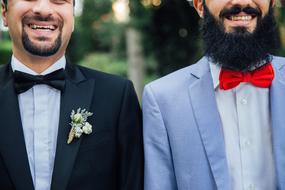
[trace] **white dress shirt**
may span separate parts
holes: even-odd
[[[61,92],[47,85],[42,84],[40,85],[36,85],[27,91],[18,95],[19,106],[25,141],[29,164],[35,190],[48,190],[50,189],[53,170],[56,147],[59,120],[60,106],[60,100]],[[14,72],[16,70],[34,75],[39,75],[27,67],[13,56],[12,57],[11,65]],[[66,62],[65,57],[63,57],[55,63],[43,72],[40,75],[45,75],[62,68],[65,68]]]
[[[228,166],[231,178],[232,190],[272,190],[276,189],[276,185],[275,168],[273,155],[272,142],[271,121],[269,95],[269,88],[259,88],[247,83],[242,83],[235,88],[228,90],[221,90],[219,87],[219,79],[220,67],[211,63],[210,65],[215,91],[215,95],[224,133],[225,147]]]

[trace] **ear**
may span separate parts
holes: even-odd
[[[204,8],[203,4],[204,0],[193,0],[193,5],[200,17],[203,18],[204,16]]]
[[[1,6],[2,10],[1,13],[3,21],[4,26],[7,27],[8,26],[7,19],[7,6],[3,3],[5,2],[1,1]]]

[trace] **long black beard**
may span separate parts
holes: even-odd
[[[204,20],[202,24],[202,32],[204,44],[205,55],[209,57],[214,63],[231,70],[242,71],[247,71],[262,65],[265,59],[268,59],[268,53],[277,47],[277,36],[276,25],[273,13],[273,9],[274,8],[270,7],[267,15],[262,18],[258,18],[256,29],[251,33],[246,30],[246,28],[240,27],[235,29],[235,31],[230,33],[226,33],[223,24],[215,19],[215,18],[210,12],[206,5],[204,3],[204,8],[205,12],[204,16]]]

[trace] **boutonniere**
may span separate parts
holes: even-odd
[[[70,116],[71,120],[70,124],[71,128],[70,132],[69,133],[67,143],[70,144],[73,140],[75,138],[80,138],[82,134],[87,134],[87,135],[92,133],[92,126],[91,124],[87,122],[88,117],[93,115],[94,114],[85,110],[87,109],[82,109],[82,111],[80,107],[76,112],[73,109]]]

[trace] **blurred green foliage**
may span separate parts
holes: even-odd
[[[76,19],[75,30],[73,33],[67,52],[68,57],[76,63],[83,59],[84,57],[92,52],[110,52],[114,55],[121,57],[125,57],[125,47],[124,24],[116,23],[113,17],[112,8],[112,0],[83,0],[83,8],[82,15]]]
[[[85,57],[84,59],[79,62],[79,65],[94,69],[112,74],[119,75],[125,77],[127,77],[127,60],[124,58],[119,58],[115,57],[110,53],[100,53],[96,52],[98,53],[92,53],[86,56]],[[150,74],[146,76],[144,82],[147,83],[154,80],[154,79],[158,78],[158,76],[155,71],[157,70],[157,66],[155,61],[153,57],[148,57],[146,61],[148,70]]]
[[[196,12],[193,7],[191,7],[187,1],[168,0],[166,1],[162,1],[162,4],[158,7],[152,8],[152,15],[148,22],[148,27],[143,32],[147,37],[151,43],[148,48],[153,54],[157,61],[158,66],[157,71],[160,76],[167,74],[181,68],[189,65],[193,63],[201,56],[201,52],[199,30],[199,18]]]
[[[138,29],[142,31],[146,30],[149,24],[150,19],[151,19],[154,7],[145,7],[141,2],[141,0],[129,0],[130,16],[131,19],[129,25]]]
[[[84,46],[85,53],[86,52],[88,52],[100,49],[101,50],[107,50],[108,48],[102,45],[100,40],[101,36],[98,35],[98,30],[104,23],[109,21],[110,17],[112,1],[110,0],[84,0],[83,3],[83,14],[78,18],[79,22],[77,22],[77,27],[80,29],[81,33],[81,42]]]
[[[127,77],[127,64],[125,59],[120,59],[112,57],[113,56],[109,53],[93,53],[88,55],[79,63],[79,64],[83,66],[95,69],[109,73]]]
[[[2,40],[4,41],[0,41],[0,64],[4,64],[8,63],[9,59],[10,60],[12,53],[11,48],[12,50],[12,44],[10,40]]]

